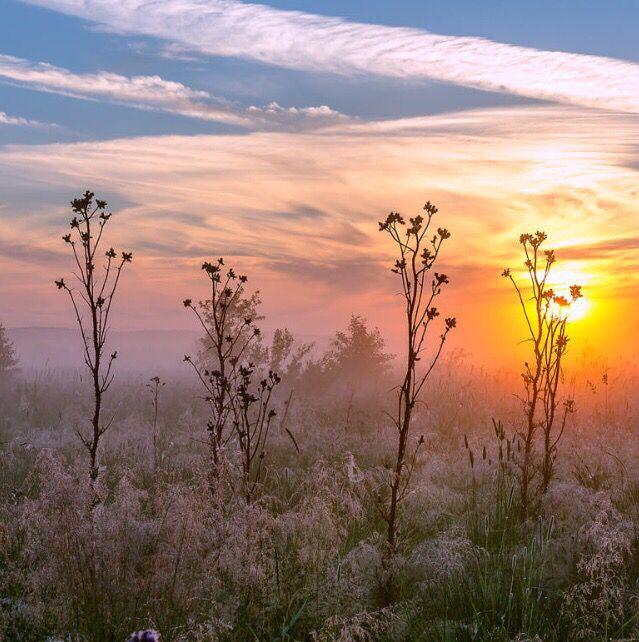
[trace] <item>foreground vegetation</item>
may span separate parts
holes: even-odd
[[[569,342],[568,312],[582,291],[574,284],[567,298],[547,287],[556,258],[542,232],[521,235],[525,281],[506,268],[503,273],[514,286],[532,347],[520,379],[479,369],[443,349],[456,318],[441,318],[436,303],[449,277],[433,270],[449,230],[430,226],[438,209],[428,202],[424,213],[407,220],[393,212],[379,226],[398,252],[392,270],[398,279],[407,332],[406,352],[398,360],[386,352],[383,337],[355,315],[323,354],[280,328],[267,340],[260,330],[259,294],[221,258],[201,266],[211,286],[208,300],[182,302],[203,330],[200,344],[169,381],[153,376],[113,378],[117,352],[108,345],[109,319],[121,272],[133,254],[99,249],[111,213],[89,192],[72,202],[71,232],[62,238],[72,249],[75,279],[54,282],[69,297],[82,342],[84,367],[75,372],[21,373],[11,343],[0,324],[0,640],[177,641],[274,640],[468,640],[503,641],[618,640],[639,638],[639,467],[634,436],[637,408],[633,368],[610,370],[573,360],[569,377],[564,369]]]
[[[172,380],[161,390],[158,425],[158,468],[154,463],[152,399],[144,379],[116,382],[109,411],[117,411],[113,429],[107,433],[99,492],[101,501],[91,520],[86,517],[90,501],[84,450],[72,428],[86,412],[80,377],[50,373],[28,376],[3,389],[0,428],[0,638],[7,640],[126,640],[133,630],[153,626],[165,640],[534,640],[616,640],[637,638],[639,467],[634,428],[638,419],[631,372],[605,386],[591,369],[592,389],[586,381],[575,383],[578,410],[558,460],[558,470],[536,516],[520,523],[513,479],[499,465],[498,442],[490,417],[516,420],[520,409],[510,393],[514,380],[491,378],[453,358],[443,362],[416,424],[425,437],[400,522],[399,550],[394,560],[400,592],[390,605],[385,598],[385,530],[375,500],[395,454],[392,428],[379,421],[376,396],[359,391],[328,389],[313,400],[294,396],[285,423],[273,426],[260,500],[249,503],[236,491],[242,468],[229,459],[215,502],[210,495],[203,412],[193,382]],[[464,433],[475,456],[471,469]],[[459,392],[453,399],[445,392],[453,386]],[[295,436],[300,452],[287,434],[286,427]]]

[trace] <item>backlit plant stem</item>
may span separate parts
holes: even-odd
[[[101,418],[104,394],[108,391],[114,376],[112,371],[117,352],[112,353],[105,359],[105,347],[108,335],[110,314],[123,267],[132,260],[131,252],[122,252],[119,258],[112,247],[104,253],[105,261],[100,272],[96,265],[99,255],[104,229],[112,214],[106,212],[107,203],[99,199],[94,200],[94,194],[87,190],[83,196],[70,202],[74,216],[70,223],[71,232],[63,236],[63,241],[71,247],[76,268],[73,275],[79,287],[69,286],[62,277],[54,284],[69,295],[82,340],[84,361],[91,374],[93,397],[93,412],[91,422],[91,433],[88,437],[81,430],[75,430],[89,455],[90,465],[89,474],[92,485],[97,481],[99,474],[99,450],[101,438],[108,429],[113,419],[103,425]],[[89,320],[87,324],[83,312],[88,312]]]
[[[446,318],[444,329],[437,341],[428,366],[423,372],[418,372],[418,364],[428,346],[427,341],[428,330],[439,314],[434,302],[448,282],[447,276],[435,272],[431,280],[427,278],[439,255],[443,242],[451,236],[446,229],[439,228],[432,238],[427,235],[437,208],[429,202],[424,207],[426,218],[420,215],[409,219],[409,226],[398,213],[390,213],[385,222],[379,222],[380,231],[386,232],[396,245],[399,256],[392,270],[400,279],[406,324],[406,347],[407,353],[403,380],[399,389],[396,415],[391,418],[397,431],[397,450],[390,487],[390,498],[388,507],[383,513],[387,526],[387,539],[391,555],[397,551],[398,510],[409,491],[410,481],[413,472],[418,450],[424,442],[423,436],[419,438],[411,458],[407,457],[408,443],[413,412],[418,398],[441,353],[448,334],[456,325],[455,318]]]

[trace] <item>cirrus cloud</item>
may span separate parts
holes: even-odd
[[[134,251],[136,260],[122,293],[122,317],[137,327],[179,327],[188,322],[179,303],[185,296],[207,296],[198,269],[202,260],[223,255],[247,273],[262,292],[268,319],[319,334],[356,310],[390,333],[398,329],[396,285],[388,269],[393,254],[375,225],[390,209],[412,215],[427,198],[440,206],[439,220],[452,231],[443,267],[452,280],[446,306],[460,318],[459,342],[467,347],[519,342],[521,330],[514,321],[506,338],[501,322],[510,309],[510,293],[499,275],[505,265],[518,266],[517,238],[522,231],[544,229],[552,241],[564,271],[589,275],[586,294],[595,301],[617,297],[621,316],[614,316],[619,342],[635,341],[636,317],[627,313],[637,309],[637,262],[628,240],[639,237],[639,224],[635,215],[639,183],[636,143],[639,125],[635,116],[560,106],[531,106],[471,111],[381,123],[351,123],[307,131],[258,131],[240,135],[154,136],[84,143],[10,146],[0,149],[0,269],[5,277],[0,284],[0,299],[12,302],[11,323],[64,323],[66,312],[49,279],[69,267],[61,253],[68,198],[88,185],[113,204],[117,222],[109,231],[109,243]],[[592,342],[609,330],[613,317],[587,326]],[[612,315],[610,303],[600,309]]]
[[[52,123],[46,123],[39,121],[20,117],[12,116],[3,111],[0,111],[0,125],[5,125],[23,127],[34,127],[38,128],[43,127],[56,127],[56,125]]]
[[[93,73],[75,73],[67,69],[40,62],[35,62],[12,56],[0,54],[0,82],[10,83],[40,91],[55,93],[86,100],[104,101],[136,108],[166,112],[197,119],[212,121],[248,128],[275,126],[290,127],[321,126],[349,119],[326,106],[299,108],[285,108],[274,102],[264,108],[254,106],[244,109],[230,105],[205,91],[192,89],[181,83],[164,79],[158,76],[127,76],[105,71]],[[37,124],[34,122],[5,116],[5,120],[0,115],[0,123],[11,124]]]
[[[246,58],[287,68],[346,74],[369,74],[397,78],[419,80],[428,79],[550,101],[635,113],[639,113],[639,64],[605,57],[544,50],[501,43],[482,38],[440,35],[419,29],[357,23],[338,18],[276,9],[265,5],[240,2],[236,0],[118,0],[26,0],[30,3],[86,19],[119,33],[155,36],[206,54]]]

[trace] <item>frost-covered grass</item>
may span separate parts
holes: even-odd
[[[443,365],[416,417],[413,437],[426,436],[401,518],[400,553],[389,559],[377,502],[392,460],[393,435],[383,416],[385,400],[378,395],[297,394],[283,428],[277,421],[269,437],[265,474],[258,500],[248,505],[239,489],[241,473],[231,444],[217,494],[212,496],[207,471],[205,416],[189,381],[168,381],[160,399],[159,468],[154,472],[150,403],[143,379],[115,382],[106,413],[116,417],[105,439],[97,506],[87,483],[87,462],[74,431],[88,415],[80,378],[48,372],[5,385],[0,393],[0,640],[88,640],[125,642],[135,630],[156,629],[164,641],[263,640],[522,640],[638,640],[639,504],[638,399],[630,370],[603,382],[595,369],[572,384],[578,409],[561,444],[555,480],[532,517],[522,525],[517,517],[516,468],[500,463],[491,417],[500,418],[511,432],[520,414],[512,392],[518,382],[471,369],[454,360]],[[389,571],[397,577],[397,599],[389,603],[382,589]],[[295,436],[299,454],[285,428]]]

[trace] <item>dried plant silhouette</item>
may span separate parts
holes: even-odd
[[[401,504],[407,495],[419,448],[424,442],[423,436],[418,439],[411,454],[407,453],[414,409],[426,382],[438,360],[449,333],[456,325],[455,319],[451,317],[445,319],[443,331],[435,341],[436,345],[434,353],[425,367],[418,371],[421,360],[426,356],[429,346],[429,330],[440,314],[434,304],[449,280],[445,274],[435,272],[430,276],[439,256],[444,241],[451,237],[446,228],[438,228],[431,237],[430,230],[437,208],[429,202],[424,206],[425,218],[420,215],[409,219],[408,225],[399,213],[391,213],[384,222],[379,223],[379,230],[388,234],[394,243],[399,255],[391,271],[401,279],[406,335],[406,356],[404,377],[399,390],[396,414],[392,417],[397,433],[397,451],[390,488],[390,500],[382,512],[387,525],[387,538],[390,551],[395,554],[397,547],[398,513]]]
[[[84,362],[91,375],[94,404],[90,436],[81,431],[76,431],[89,455],[90,461],[89,475],[93,484],[97,480],[100,472],[99,457],[100,440],[111,424],[112,420],[102,423],[102,407],[103,397],[113,382],[113,367],[117,352],[106,355],[105,349],[108,338],[110,315],[123,267],[132,260],[132,252],[122,252],[119,256],[111,246],[102,254],[104,229],[113,215],[107,211],[107,201],[94,198],[94,192],[86,191],[83,196],[71,201],[71,208],[74,215],[70,222],[71,231],[61,238],[70,247],[75,261],[74,280],[69,284],[62,278],[54,282],[57,288],[66,292],[71,302],[82,340]]]
[[[240,448],[246,501],[250,503],[254,497],[256,489],[261,479],[266,443],[273,418],[277,415],[272,406],[272,396],[274,388],[280,383],[280,376],[270,370],[267,376],[260,381],[256,390],[253,380],[255,373],[255,365],[251,362],[239,367],[237,379],[232,393],[234,418],[233,424]]]
[[[574,400],[566,399],[559,427],[555,426],[559,402],[558,393],[562,370],[562,362],[568,346],[567,324],[570,307],[582,296],[580,285],[570,286],[570,298],[556,294],[548,284],[556,258],[553,250],[543,250],[542,246],[547,239],[545,232],[538,231],[534,234],[521,234],[520,243],[525,256],[526,290],[518,282],[510,269],[506,268],[501,274],[513,284],[525,320],[532,349],[531,360],[525,362],[523,376],[525,391],[524,404],[525,428],[517,433],[522,452],[520,464],[520,508],[522,521],[527,519],[536,494],[532,486],[536,482],[540,469],[535,460],[535,440],[537,432],[541,429],[543,436],[543,461],[541,465],[541,480],[539,492],[545,494],[551,481],[558,444],[564,432],[568,415],[574,408]],[[530,296],[525,295],[530,288]]]
[[[160,462],[159,444],[158,423],[159,401],[159,391],[167,384],[156,375],[150,379],[149,383],[146,384],[151,395],[152,415],[152,434],[153,456],[153,468],[154,474],[158,474]]]
[[[247,298],[244,287],[248,280],[245,275],[238,275],[233,268],[226,269],[222,257],[215,263],[205,262],[202,267],[210,282],[210,299],[194,305],[191,299],[186,299],[183,305],[193,311],[205,333],[202,350],[197,361],[188,355],[184,358],[192,367],[205,391],[205,399],[210,409],[210,418],[207,424],[211,459],[210,476],[211,489],[215,493],[226,446],[236,437],[241,451],[244,476],[245,497],[250,501],[260,476],[266,438],[275,412],[270,406],[273,388],[280,382],[279,376],[271,371],[260,381],[257,391],[253,390],[254,365],[252,361],[245,361],[252,347],[261,341],[261,331],[255,324],[259,317],[256,310],[259,299],[256,293]]]

